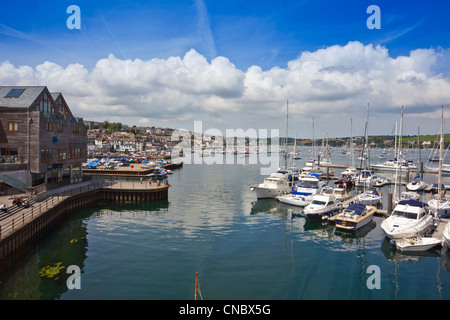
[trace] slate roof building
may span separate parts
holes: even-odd
[[[60,183],[76,183],[81,181],[82,165],[86,161],[87,151],[87,131],[82,118],[74,117],[63,96],[60,92],[49,92],[46,86],[0,86],[0,183],[6,184],[22,189],[43,184]]]

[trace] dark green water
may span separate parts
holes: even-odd
[[[340,233],[326,223],[313,223],[302,217],[293,216],[292,212],[300,209],[269,200],[257,200],[249,185],[263,181],[258,165],[187,165],[170,176],[169,200],[143,205],[127,204],[120,206],[112,204],[100,204],[95,208],[80,211],[52,234],[10,274],[3,276],[0,286],[0,299],[194,299],[195,272],[199,273],[200,290],[202,299],[450,299],[450,255],[440,251],[423,255],[402,255],[392,250],[380,227],[382,218],[376,217],[373,223],[355,235]],[[40,278],[39,271],[44,267],[59,262],[66,268],[72,264],[81,268],[81,289],[68,289],[65,282],[69,275],[63,268],[58,279]],[[379,281],[380,289],[370,289],[366,283],[369,277],[368,266],[379,266],[380,274]]]

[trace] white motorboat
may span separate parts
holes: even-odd
[[[443,233],[443,237],[442,242],[443,246],[448,247],[446,248],[450,249],[450,221],[444,228]]]
[[[372,206],[367,206],[362,204],[352,203],[345,209],[335,218],[335,222],[336,228],[351,231],[355,231],[361,228],[369,223],[373,220],[373,216],[376,210],[376,208]]]
[[[297,186],[292,190],[292,194],[301,195],[312,195],[316,194],[321,193],[322,189],[326,186],[326,182],[322,180],[321,176],[318,174],[301,174],[298,179],[297,184]]]
[[[415,200],[419,201],[420,199],[420,194],[416,193],[418,192],[408,191],[402,191],[400,195],[400,199],[397,198],[393,200],[394,204],[398,204],[399,201],[404,200]]]
[[[290,176],[288,172],[279,170],[281,171],[271,174],[269,177],[265,178],[263,182],[259,184],[251,186],[251,190],[256,192],[257,199],[268,198],[274,198],[282,195],[291,193],[292,183],[289,178]]]
[[[395,171],[400,170],[404,171],[409,170],[417,170],[417,166],[412,163],[411,161],[403,160],[399,160],[393,159],[395,160],[389,160],[383,163],[379,164],[373,164],[372,167],[374,170],[385,171]]]
[[[356,198],[356,202],[367,205],[376,205],[380,203],[382,199],[382,195],[379,194],[377,190],[373,188],[369,188],[363,193],[359,194]]]
[[[370,170],[362,170],[355,179],[355,185],[358,186],[367,186],[371,185],[371,181],[372,173]]]
[[[342,188],[338,187],[333,189],[333,194],[336,199],[342,202],[350,198],[351,196],[351,192],[348,191],[347,188]]]
[[[420,179],[420,175],[418,174],[414,179],[413,181],[409,182],[406,186],[407,189],[411,191],[420,191],[426,189],[428,186],[428,184],[424,182],[424,181]]]
[[[365,187],[374,186],[381,186],[384,184],[389,182],[388,180],[381,177],[377,175],[374,175],[372,171],[368,170],[362,170],[360,174],[354,179],[356,187],[357,186],[367,186]]]
[[[356,178],[358,174],[358,170],[354,167],[347,167],[341,174],[341,176],[344,178],[351,177],[349,178],[354,179]]]
[[[311,195],[307,195],[291,194],[284,194],[286,195],[277,196],[276,198],[282,203],[302,207],[304,207],[311,203],[312,199],[315,196]]]
[[[319,164],[314,160],[308,160],[301,169],[301,172],[307,174],[321,172]]]
[[[432,228],[434,223],[433,218],[429,211],[427,204],[416,200],[402,200],[397,204],[392,213],[392,214],[381,223],[381,227],[389,239],[409,238],[426,235]]]
[[[340,211],[342,208],[342,203],[336,199],[333,195],[326,195],[321,194],[313,196],[311,203],[306,206],[304,210],[305,215],[311,220],[326,220],[336,212]]]
[[[324,188],[326,187],[326,183],[322,180],[320,174],[303,174],[298,177],[297,186],[293,187],[290,194],[288,194],[277,196],[277,198],[280,202],[292,205],[299,206],[303,207],[308,205],[311,201],[314,195],[321,193]]]
[[[416,237],[412,238],[408,238],[400,239],[395,240],[396,249],[403,252],[415,252],[426,251],[434,248],[441,245],[442,242],[441,239],[430,237]]]

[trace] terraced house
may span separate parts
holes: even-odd
[[[13,187],[20,189],[24,189],[43,184],[53,184],[76,183],[81,181],[82,165],[86,160],[87,131],[82,118],[74,117],[63,96],[60,92],[49,92],[46,86],[0,86],[0,188]]]

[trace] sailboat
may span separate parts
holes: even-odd
[[[270,198],[275,198],[275,197],[291,193],[292,187],[298,176],[298,172],[292,171],[287,167],[287,153],[283,153],[284,160],[284,164],[277,172],[273,173],[268,177],[264,179],[262,183],[250,186],[251,190],[256,192],[257,199]],[[287,147],[288,121],[288,102],[287,100],[286,123],[286,137],[285,144]]]
[[[353,133],[352,118],[351,120],[351,128],[350,137],[351,135],[350,142],[350,167],[346,168],[341,174],[342,177],[345,178],[349,178],[353,180],[358,176],[358,171],[355,166],[354,161],[354,152],[353,137]]]
[[[311,160],[307,160],[303,167],[302,166],[301,172],[306,174],[311,173],[319,173],[321,172],[319,164],[317,160],[315,159],[316,155],[314,131],[314,118],[312,118],[312,150],[311,148],[312,154],[312,158]]]
[[[404,105],[401,108],[401,118],[400,127],[399,142],[398,151],[394,159],[393,160],[389,160],[383,163],[379,164],[373,164],[372,166],[375,170],[390,171],[394,171],[399,169],[403,169],[408,170],[416,169],[416,166],[410,161],[405,160],[403,156],[402,141],[402,130],[403,118],[404,112],[403,114]]]
[[[443,190],[442,175],[442,163],[443,161],[442,152],[444,148],[443,122],[444,112],[444,107],[442,106],[441,122],[440,141],[439,161],[438,178],[438,188],[437,193],[434,198],[428,201],[429,206],[431,211],[437,216],[442,217],[446,217],[450,216],[450,202],[445,196],[445,187]]]
[[[420,191],[425,189],[429,185],[428,184],[424,182],[420,173],[419,171],[413,181],[409,182],[406,186],[407,189],[411,191]],[[418,127],[418,140],[419,160],[419,168],[421,165],[421,159],[420,140],[420,130]]]

